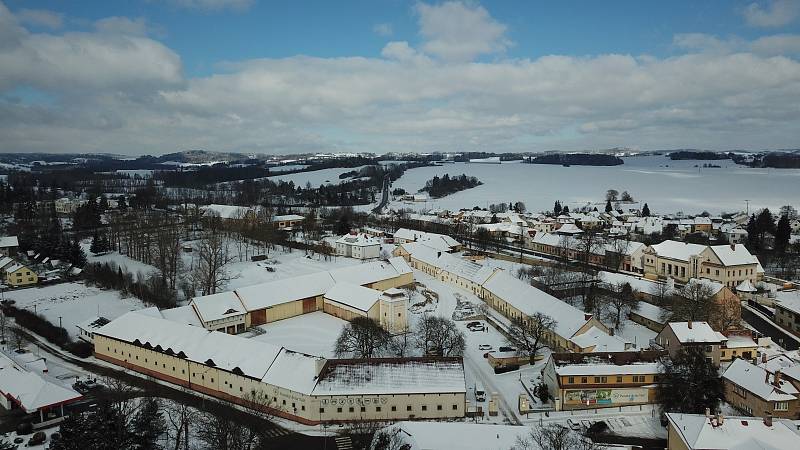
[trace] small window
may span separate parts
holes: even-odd
[[[376,407],[376,412],[381,412],[381,407],[379,406]]]
[[[594,383],[600,383],[601,378],[599,377],[594,377]]]
[[[302,405],[301,408],[302,411],[305,411],[305,405]]]
[[[407,411],[412,411],[412,406],[410,405],[407,406]]]
[[[341,407],[337,407],[337,413],[341,413],[342,412],[342,408]]]
[[[363,406],[360,407],[360,412],[365,412],[366,410],[367,409]]]
[[[397,411],[397,407],[396,406],[392,406],[391,409],[392,412]]]
[[[214,378],[212,376],[211,380],[212,384],[214,382]]]
[[[581,383],[584,384],[586,384],[588,382],[588,378],[586,377],[582,377],[581,379]]]
[[[319,407],[319,413],[321,414],[325,412],[325,409],[321,407],[320,409]]]
[[[349,412],[352,413],[354,412],[354,407],[349,407]]]
[[[574,377],[568,377],[568,383],[570,384],[574,384]]]
[[[452,410],[456,410],[458,409],[458,405],[454,404],[452,406]]]
[[[443,410],[443,406],[441,405],[437,405],[437,411],[441,411]]]
[[[621,376],[617,376],[616,378],[616,382],[619,383],[621,383],[623,381],[623,377]]]
[[[422,405],[422,411],[427,411],[427,405]]]
[[[240,392],[243,392],[243,388],[241,385],[239,388]]]

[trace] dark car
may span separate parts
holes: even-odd
[[[39,445],[45,442],[46,440],[46,435],[43,431],[39,431],[35,433],[34,433],[32,437],[28,440],[27,446],[30,446]]]

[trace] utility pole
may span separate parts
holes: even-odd
[[[63,328],[62,323],[62,316],[58,316],[59,322],[59,328]]]
[[[746,205],[746,211],[747,211],[746,213],[749,218],[749,201],[750,201],[749,199],[745,199]]]

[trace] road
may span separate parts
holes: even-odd
[[[742,319],[752,326],[761,333],[772,338],[775,343],[788,350],[795,350],[800,348],[800,344],[796,338],[788,334],[771,322],[766,320],[747,306],[743,306],[741,313]]]
[[[380,213],[384,207],[388,204],[389,198],[389,187],[390,181],[388,175],[384,176],[382,194],[382,199],[379,205],[372,210],[373,213]]]

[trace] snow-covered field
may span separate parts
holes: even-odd
[[[58,325],[60,316],[62,321],[62,325],[70,334],[73,338],[77,338],[78,331],[75,325],[99,315],[110,319],[114,319],[129,311],[140,309],[146,307],[139,299],[132,297],[122,298],[118,291],[108,291],[75,282],[10,291],[5,293],[5,298],[15,300],[17,307],[34,311],[43,316],[53,324]]]
[[[91,240],[86,240],[81,242],[81,246],[87,256],[87,262],[92,263],[103,263],[112,262],[121,267],[123,271],[129,272],[135,274],[147,274],[157,270],[154,266],[146,264],[137,260],[131,258],[116,251],[110,252],[105,254],[95,255],[90,252]]]
[[[363,166],[350,168],[334,168],[291,174],[269,177],[269,179],[275,182],[282,181],[288,182],[290,181],[294,182],[295,186],[304,186],[309,182],[313,188],[325,184],[339,184],[340,182],[350,180],[340,180],[339,175],[347,172],[359,170]]]
[[[744,210],[746,205],[741,193],[746,191],[751,207],[776,209],[785,204],[790,204],[800,197],[800,169],[756,169],[737,166],[730,161],[671,161],[666,156],[624,157],[625,165],[609,167],[570,166],[523,164],[516,162],[500,164],[478,164],[458,163],[409,170],[391,186],[415,193],[434,176],[467,174],[479,178],[483,185],[428,202],[410,203],[395,202],[391,205],[396,208],[429,209],[434,208],[455,209],[487,206],[493,203],[523,201],[530,211],[551,210],[554,201],[559,200],[571,207],[601,200],[607,189],[627,190],[637,200],[648,203],[651,210],[666,213],[681,211],[688,213],[731,211]],[[694,167],[707,162],[713,163],[724,167],[703,169]]]

